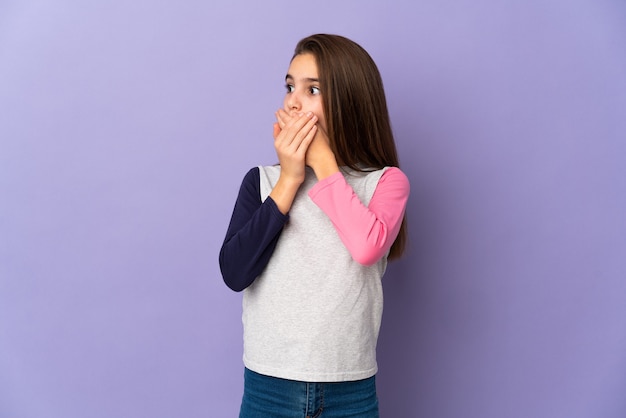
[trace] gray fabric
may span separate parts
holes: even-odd
[[[299,190],[276,248],[266,269],[244,293],[243,299],[244,363],[250,369],[262,374],[294,380],[324,382],[357,380],[370,377],[377,372],[376,345],[382,316],[383,300],[381,279],[386,268],[387,261],[385,256],[375,265],[366,267],[354,261],[340,239],[328,217],[307,195],[308,190],[316,184],[317,180],[312,170],[308,168],[306,178]],[[368,204],[385,169],[365,174],[354,173],[343,175],[364,204]],[[260,167],[261,199],[266,200],[280,174],[280,166]]]

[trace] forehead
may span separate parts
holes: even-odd
[[[287,77],[291,77],[296,79],[305,78],[317,78],[318,74],[317,70],[317,66],[315,58],[312,54],[308,53],[304,53],[295,56],[292,60],[289,66]]]

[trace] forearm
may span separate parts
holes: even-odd
[[[225,282],[232,290],[241,291],[250,285],[263,271],[270,259],[284,225],[283,216],[271,200],[267,200],[259,209],[249,221],[244,226],[225,241],[221,249],[219,258],[222,275]]]
[[[291,179],[285,176],[282,173],[269,195],[275,203],[280,212],[285,215],[289,212],[301,183],[302,182]]]
[[[233,290],[240,291],[249,286],[264,269],[271,257],[283,227],[288,217],[282,214],[271,197],[262,202],[260,201],[258,169],[253,169],[247,174],[241,187],[225,239],[220,250],[219,259],[220,268],[225,283]]]
[[[319,183],[309,192],[309,196],[329,217],[342,241],[355,260],[363,265],[372,265],[387,253],[397,236],[402,222],[409,193],[409,183],[405,175],[398,168],[390,168],[382,176],[368,206],[363,204],[342,175],[336,174]]]

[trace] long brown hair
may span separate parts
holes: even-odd
[[[375,63],[366,50],[353,41],[339,35],[317,34],[302,39],[295,48],[294,57],[301,54],[309,53],[315,56],[321,88],[324,114],[330,146],[336,157],[338,164],[359,171],[378,169],[388,166],[400,167],[392,130],[381,76]],[[389,260],[399,258],[405,249],[407,238],[406,215],[399,233],[389,253]]]

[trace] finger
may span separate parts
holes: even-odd
[[[312,112],[305,112],[307,113],[297,112],[293,111],[289,113],[282,109],[280,109],[276,114],[277,120],[283,129],[287,126],[290,126],[294,124],[299,120],[304,117],[308,118],[312,116]]]
[[[309,143],[312,141],[315,136],[315,133],[319,130],[316,124],[317,118],[313,116],[297,133],[294,137],[290,145],[294,150],[294,152],[300,152],[301,147],[304,146],[304,149],[308,148]]]
[[[317,117],[310,112],[303,114],[289,120],[281,131],[280,137],[276,139],[289,144],[297,139],[298,144],[306,134],[317,121]],[[300,131],[304,130],[304,132]]]
[[[281,129],[278,123],[274,123],[273,126],[273,136],[275,140],[276,140],[281,131]]]
[[[308,114],[302,115],[297,116],[297,119],[292,126],[291,129],[297,132],[296,134],[301,141],[307,133],[316,125],[317,121],[317,117],[310,112]]]
[[[284,110],[280,109],[275,113],[278,124],[279,123],[280,128],[282,129],[284,128],[287,122],[291,118]]]
[[[315,137],[318,130],[317,125],[313,125],[312,127],[306,134],[302,139],[298,146],[297,151],[300,155],[304,156],[309,147],[313,141]]]

